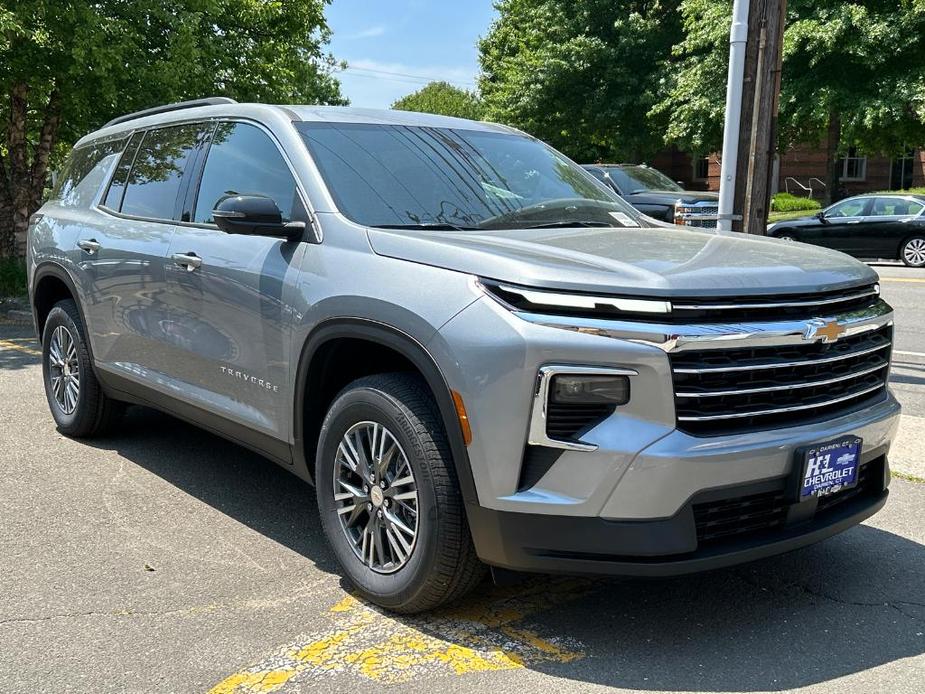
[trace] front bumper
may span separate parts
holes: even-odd
[[[873,451],[862,458],[865,478],[856,490],[841,499],[836,495],[822,508],[816,498],[802,503],[783,503],[772,515],[759,499],[775,499],[786,493],[789,478],[704,492],[687,503],[674,517],[664,520],[633,522],[589,518],[501,512],[479,507],[470,509],[469,522],[480,558],[494,567],[526,572],[617,575],[651,577],[679,575],[722,568],[784,553],[821,541],[864,521],[882,508],[888,496],[889,470],[886,456]],[[702,509],[712,506],[726,508],[739,505],[743,531],[707,540]],[[756,515],[767,516],[763,527]]]

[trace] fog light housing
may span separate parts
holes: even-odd
[[[568,405],[601,405],[618,406],[628,404],[630,396],[630,382],[628,376],[616,375],[600,375],[560,374],[553,377],[550,390],[550,401],[555,404]]]

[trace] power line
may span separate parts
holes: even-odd
[[[422,75],[389,71],[348,65],[342,70],[353,72],[354,76],[367,77],[373,77],[381,79],[386,76],[387,81],[421,84],[426,84],[435,81],[443,81],[460,86],[475,88],[477,84],[469,81],[440,78]]]

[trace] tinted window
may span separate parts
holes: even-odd
[[[299,123],[299,128],[340,211],[356,222],[371,226],[415,226],[441,224],[467,228],[516,227],[521,228],[571,219],[609,226],[636,224],[639,215],[579,167],[539,141],[524,135],[477,130],[353,123]]]
[[[127,137],[114,140],[90,143],[73,150],[59,174],[51,196],[65,205],[89,204],[100,188],[116,155],[123,150]]]
[[[296,206],[296,184],[290,170],[275,144],[266,133],[256,126],[243,123],[221,123],[217,127],[209,148],[193,218],[195,222],[212,222],[212,211],[224,197],[231,195],[258,195],[272,198],[280,209],[285,221],[292,221],[294,209],[299,210],[301,205]]]
[[[173,220],[178,196],[189,161],[201,141],[202,127],[196,123],[147,131],[142,141],[129,175],[121,209],[123,213],[143,217]]]
[[[870,214],[876,216],[911,216],[918,215],[922,210],[925,205],[917,202],[895,197],[883,197],[876,198],[872,210]]]
[[[115,171],[103,203],[107,207],[116,211],[120,210],[127,180],[133,162],[144,132],[135,132],[131,138],[123,153]]]
[[[864,198],[846,200],[836,204],[829,208],[826,213],[826,217],[850,217],[861,216],[868,204],[869,199]]]
[[[628,195],[637,192],[652,190],[681,191],[680,186],[662,173],[647,166],[624,166],[607,168],[608,174],[616,181],[618,186],[623,193]]]

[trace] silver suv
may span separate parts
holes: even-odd
[[[870,268],[835,251],[784,242],[701,231],[643,228],[644,218],[579,167],[535,138],[499,125],[393,111],[247,104],[212,98],[119,117],[77,143],[48,201],[31,221],[28,249],[30,295],[43,348],[47,400],[60,432],[79,438],[102,434],[127,402],[158,408],[256,450],[315,486],[322,528],[345,573],[366,599],[404,613],[428,609],[463,595],[491,570],[664,576],[726,566],[803,547],[863,521],[885,505],[889,475],[886,457],[901,410],[888,388],[893,315]]]

